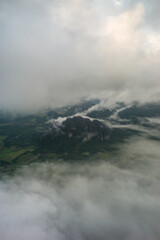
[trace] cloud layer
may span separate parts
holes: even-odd
[[[15,176],[10,178],[6,177],[0,181],[0,235],[3,240],[49,240],[53,239],[58,240],[98,240],[103,240],[107,239],[114,240],[129,240],[133,239],[140,240],[158,240],[160,233],[159,225],[160,219],[160,204],[159,200],[160,196],[159,161],[160,154],[159,147],[159,142],[143,139],[136,138],[130,140],[127,144],[120,147],[117,162],[118,166],[104,162],[85,164],[65,164],[39,164],[24,168],[18,172]]]
[[[116,1],[112,0],[108,1],[72,0],[22,1],[16,0],[12,1],[4,1],[0,2],[0,38],[1,44],[0,49],[1,53],[0,94],[0,109],[19,111],[33,111],[49,107],[55,107],[75,102],[84,97],[105,97],[110,96],[114,98],[115,95],[125,99],[145,101],[153,100],[157,100],[159,93],[159,83],[160,39],[158,14],[160,9],[159,2],[155,0],[151,2],[146,0],[138,1]]]

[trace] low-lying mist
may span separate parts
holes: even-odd
[[[12,177],[5,176],[0,182],[0,238],[4,240],[101,240],[105,239],[114,240],[156,240],[160,239],[160,181],[159,173],[160,165],[160,157],[159,142],[142,138],[135,138],[121,145],[116,157],[116,164],[112,164],[112,159],[109,161],[100,161],[89,163],[65,163],[48,163],[36,164],[24,167],[16,172]]]

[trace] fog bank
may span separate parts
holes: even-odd
[[[0,181],[0,235],[2,240],[67,240],[91,240],[96,239],[102,240],[106,239],[115,240],[130,240],[134,239],[139,240],[158,240],[160,235],[160,230],[159,226],[160,218],[160,180],[159,176],[160,162],[159,142],[143,139],[131,139],[127,144],[120,147],[117,159],[117,164],[112,165],[112,159],[110,159],[110,163],[105,161],[94,163],[76,164],[48,164],[50,163],[32,165],[19,170],[13,177],[6,177]]]

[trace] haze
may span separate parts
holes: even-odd
[[[111,163],[116,159],[110,158],[107,162],[102,160],[98,162],[89,162],[84,164],[80,164],[76,162],[71,164],[53,163],[51,164],[47,163],[31,165],[20,170],[12,177],[6,177],[0,181],[0,235],[2,240],[49,240],[53,239],[58,240],[103,240],[107,239],[114,240],[158,240],[160,233],[159,225],[160,217],[160,187],[159,170],[160,166],[159,159],[160,155],[159,148],[159,142],[142,138],[132,138],[127,144],[119,146],[119,157],[116,165]]]
[[[28,0],[0,0],[0,7],[0,109],[13,112],[35,112],[50,107],[56,107],[77,102],[85,98],[110,98],[118,100],[129,101],[137,100],[142,102],[159,100],[159,82],[160,72],[159,68],[160,54],[160,22],[159,18],[160,4],[159,0],[125,1],[121,0],[110,0],[106,1],[100,0]]]

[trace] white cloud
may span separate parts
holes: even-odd
[[[122,1],[116,0],[113,1],[116,6],[121,6],[122,5]]]
[[[85,164],[80,165],[78,164],[39,164],[30,166],[18,171],[17,175],[0,180],[0,235],[3,240],[49,240],[53,239],[60,240],[68,239],[73,240],[86,240],[95,239],[104,240],[107,236],[109,239],[120,240],[136,239],[147,240],[158,240],[160,232],[159,226],[160,216],[160,199],[159,160],[160,155],[159,146],[159,142],[136,138],[121,146],[116,159],[110,159],[110,162],[117,162],[120,167],[104,162]]]
[[[83,97],[109,95],[112,93],[117,96],[127,96],[127,99],[145,99],[152,100],[154,96],[158,95],[160,70],[158,66],[159,60],[159,31],[156,29],[148,29],[148,25],[151,21],[151,16],[147,14],[151,8],[147,1],[137,2],[128,6],[125,2],[121,8],[115,8],[113,1],[86,1],[82,0],[76,1],[72,0],[62,1],[30,1],[26,2],[17,0],[12,3],[8,1],[1,1],[1,14],[3,17],[1,20],[1,69],[0,108],[19,111],[33,111],[48,107],[54,107],[79,101]],[[156,7],[157,5],[156,0],[152,3]]]

